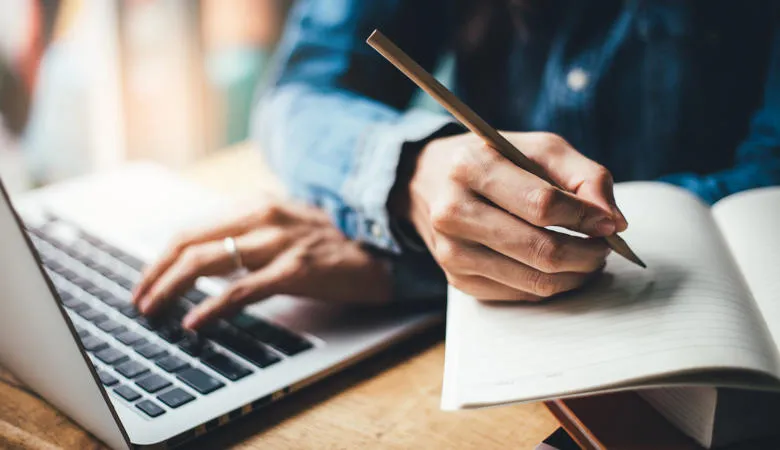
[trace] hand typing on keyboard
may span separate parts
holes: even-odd
[[[302,205],[270,201],[262,207],[212,227],[188,233],[176,240],[158,261],[146,268],[133,294],[133,301],[143,314],[152,315],[181,293],[191,287],[199,276],[228,275],[236,270],[237,260],[225,245],[225,238],[233,238],[241,263],[248,272],[236,281],[220,296],[205,300],[190,311],[183,319],[184,328],[196,329],[215,319],[236,313],[245,305],[279,294],[301,296],[342,303],[383,303],[389,301],[391,294],[390,274],[385,264],[362,248],[360,244],[350,240],[331,224],[326,214],[318,209]]]

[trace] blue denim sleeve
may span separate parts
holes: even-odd
[[[281,178],[292,195],[324,209],[347,236],[388,253],[393,261],[397,298],[422,298],[443,293],[445,284],[439,270],[429,256],[419,252],[402,252],[402,246],[394,235],[387,209],[388,196],[393,186],[402,150],[426,141],[453,122],[449,116],[424,110],[406,110],[416,89],[414,85],[366,44],[365,40],[374,28],[379,28],[429,71],[435,64],[449,37],[448,0],[300,0],[292,11],[279,48],[271,86],[262,93],[252,121],[253,136],[273,170]],[[421,264],[426,270],[416,270]]]
[[[713,203],[730,194],[753,188],[775,185],[780,185],[780,29],[776,28],[770,58],[770,63],[762,106],[753,117],[748,136],[737,149],[734,167],[717,173],[703,175],[688,173],[675,174],[663,177],[662,180],[675,184],[693,191],[706,201]]]

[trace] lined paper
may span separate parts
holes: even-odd
[[[780,188],[774,187],[753,190],[734,195],[720,202],[713,207],[713,214],[744,277],[759,307],[780,352]]]
[[[566,396],[635,381],[653,385],[652,379],[665,375],[714,368],[740,368],[771,374],[778,373],[778,359],[767,329],[707,206],[683,190],[658,183],[628,183],[617,186],[616,196],[630,224],[623,236],[650,267],[644,270],[615,255],[610,256],[605,274],[589,288],[540,304],[482,303],[450,287],[449,293],[444,390],[442,406],[447,409]]]
[[[711,447],[718,396],[717,388],[707,387],[687,387],[683,388],[671,388],[641,390],[639,394],[669,421],[686,434],[695,438],[707,448]]]

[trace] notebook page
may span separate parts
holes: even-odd
[[[778,346],[780,346],[780,187],[753,190],[734,195],[723,200],[713,207],[713,214],[736,260]]]
[[[718,400],[718,390],[713,387],[686,387],[684,388],[672,388],[650,389],[640,391],[639,395],[671,423],[687,435],[693,437],[706,448],[710,448],[715,422],[715,417]]]
[[[631,226],[623,236],[650,267],[645,271],[612,254],[604,275],[587,289],[540,304],[482,303],[450,287],[449,292],[445,371],[442,407],[446,409],[519,401],[544,399],[585,392],[635,380],[644,382],[654,376],[708,368],[744,368],[773,374],[777,365],[774,347],[752,300],[712,218],[708,207],[683,190],[658,183],[628,183],[616,187],[617,198]]]

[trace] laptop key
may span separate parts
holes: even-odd
[[[120,308],[126,306],[127,302],[105,291],[97,298],[105,304],[113,308]]]
[[[136,380],[136,384],[147,392],[154,393],[159,391],[171,385],[172,383],[166,379],[159,375],[155,374],[151,374],[137,381]]]
[[[176,343],[181,340],[184,336],[183,330],[181,328],[178,324],[166,324],[159,328],[154,331],[163,339],[170,343]]]
[[[131,360],[123,363],[115,367],[115,370],[123,376],[129,379],[137,377],[145,373],[149,372],[149,368],[140,363],[136,361]]]
[[[289,357],[313,347],[313,344],[303,337],[279,326],[275,325],[256,317],[245,314],[242,314],[230,321],[236,326],[248,333],[253,337],[283,353]]]
[[[187,354],[191,356],[197,356],[201,354],[207,346],[207,341],[198,335],[193,333],[187,333],[182,341],[178,345],[181,350]]]
[[[58,273],[63,277],[68,280],[72,282],[74,281],[72,280],[79,278],[77,274],[71,270],[67,268],[63,267]]]
[[[155,325],[152,321],[145,317],[139,317],[135,319],[136,323],[149,330],[153,330],[155,329]]]
[[[83,346],[86,351],[91,352],[96,352],[106,348],[109,345],[99,338],[95,336],[87,336],[81,340]]]
[[[77,299],[74,299],[63,303],[65,307],[78,314],[79,313],[85,310],[90,309],[89,305]]]
[[[102,371],[98,371],[98,376],[102,384],[106,386],[112,386],[118,383],[118,379],[106,372]]]
[[[82,289],[86,292],[94,297],[99,297],[104,294],[108,294],[108,292],[97,286],[93,284],[90,284],[90,285]]]
[[[158,400],[159,400],[171,408],[177,408],[192,401],[196,398],[182,388],[174,388],[162,394],[157,396]]]
[[[64,266],[58,261],[49,257],[47,257],[44,262],[45,266],[49,269],[55,272],[59,272]]]
[[[113,274],[115,273],[113,269],[104,265],[101,266],[96,269],[99,273],[105,277],[110,279]]]
[[[113,336],[116,336],[125,332],[129,329],[121,324],[119,327],[115,328],[108,332]]]
[[[156,361],[157,366],[170,373],[176,372],[185,368],[189,367],[188,363],[172,355],[169,355]]]
[[[114,389],[114,390],[118,395],[127,401],[132,402],[140,398],[141,396],[137,391],[126,385],[122,385]]]
[[[122,324],[114,320],[110,319],[101,322],[97,325],[100,329],[108,333],[115,334],[119,334],[128,330]]]
[[[103,290],[95,285],[89,280],[79,277],[71,281],[83,290],[85,293],[93,297],[99,292]]]
[[[86,305],[85,303],[77,299],[70,294],[66,291],[58,289],[58,294],[60,298],[61,303],[65,306],[70,309],[75,309],[79,305]]]
[[[135,346],[137,342],[143,340],[146,342],[142,335],[136,332],[132,331],[125,331],[116,335],[116,339],[123,344],[130,346]]]
[[[153,359],[165,356],[169,353],[165,349],[158,345],[153,343],[150,343],[143,346],[137,347],[135,348],[138,353],[144,357],[148,359]]]
[[[147,345],[148,344],[148,340],[145,338],[141,338],[140,340],[136,341],[129,346],[133,347],[134,349],[138,349]]]
[[[118,308],[119,312],[125,316],[131,319],[134,319],[140,316],[140,313],[135,306],[136,305],[130,304],[126,304],[126,305]]]
[[[264,368],[280,361],[280,357],[274,354],[259,343],[222,325],[216,333],[212,334],[212,331],[207,331],[209,338],[231,351],[235,353],[259,367]]]
[[[137,403],[136,407],[152,418],[155,418],[165,413],[165,410],[150,400],[144,400]]]
[[[273,342],[270,342],[269,345],[288,356],[293,356],[306,350],[313,348],[313,344],[304,338],[294,335],[287,337],[281,338]]]
[[[100,264],[96,261],[95,260],[90,258],[91,259],[84,259],[82,260],[83,264],[93,270],[97,270],[100,266]]]
[[[226,378],[232,381],[236,381],[254,372],[246,368],[228,356],[223,354],[211,351],[209,351],[200,358],[205,365]]]
[[[100,314],[100,311],[98,311],[90,307],[87,308],[83,308],[76,312],[82,317],[88,320],[91,316],[92,317],[97,314]]]
[[[78,326],[76,326],[74,327],[79,338],[83,339],[91,335],[88,331]]]
[[[115,273],[109,278],[114,282],[123,288],[127,290],[132,290],[135,284],[133,281],[119,274]]]
[[[92,308],[88,308],[77,312],[81,317],[96,324],[104,320],[108,319],[108,317],[100,311]]]
[[[95,353],[95,357],[104,363],[110,365],[116,365],[123,362],[129,358],[121,351],[112,347],[108,347]]]
[[[190,302],[194,304],[199,304],[205,300],[209,296],[201,291],[196,289],[192,289],[182,296]]]
[[[140,272],[144,268],[145,264],[140,260],[136,258],[125,253],[120,254],[122,255],[115,255],[117,259],[118,259],[123,263],[138,272]]]
[[[225,386],[225,384],[207,374],[201,370],[191,367],[177,373],[177,377],[192,388],[204,395],[208,394]]]
[[[90,314],[89,317],[85,317],[85,319],[89,320],[91,322],[96,325],[98,325],[107,320],[109,320],[109,318],[106,314],[100,313],[96,314]]]

